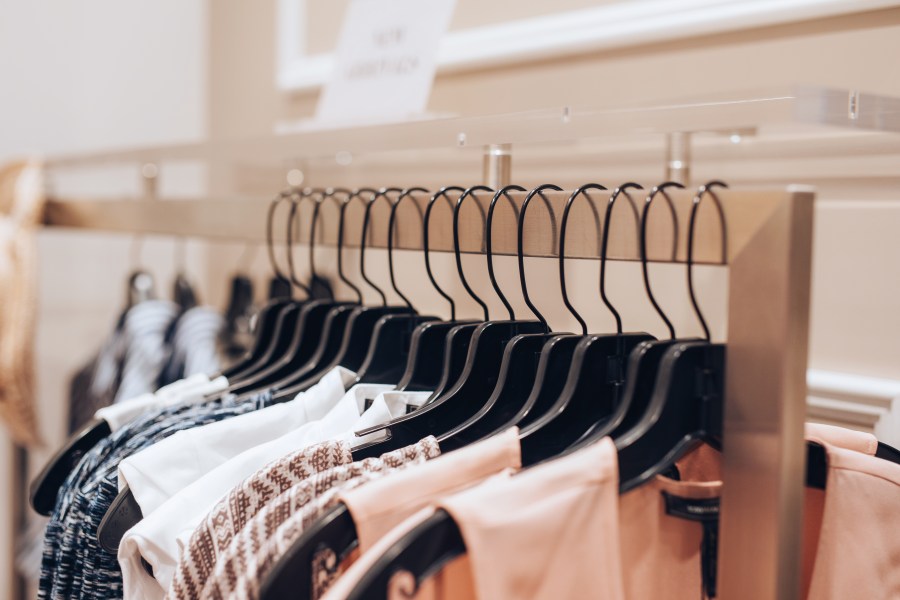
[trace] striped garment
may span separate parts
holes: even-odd
[[[337,493],[349,485],[358,485],[397,469],[429,460],[441,454],[435,437],[428,437],[417,443],[375,458],[338,465],[314,474],[293,485],[267,503],[254,500],[256,493],[251,478],[235,490],[209,514],[206,520],[193,534],[181,557],[173,583],[166,597],[170,600],[237,598],[256,598],[263,579],[284,551],[270,547],[269,541],[277,539],[286,544],[300,536],[301,532],[337,502]],[[252,510],[242,510],[243,506],[252,506]],[[290,534],[284,531],[284,525],[291,529]],[[273,469],[280,471],[277,463],[273,463]]]
[[[159,375],[158,384],[162,386],[198,373],[209,374],[218,372],[222,366],[217,345],[220,332],[224,325],[224,319],[215,309],[203,306],[197,306],[186,311],[180,315],[174,325],[175,329],[171,339],[171,352],[168,360]]]
[[[126,344],[124,333],[125,313],[120,318],[115,329],[103,343],[97,354],[75,374],[70,383],[69,404],[69,434],[79,431],[88,421],[94,418],[96,411],[113,403],[121,374],[121,366],[124,359]]]
[[[166,340],[166,332],[178,312],[177,305],[169,301],[157,300],[146,300],[132,307],[126,314],[123,333],[126,346],[120,381],[115,396],[115,402],[130,399],[145,393],[152,393],[158,388],[157,381],[170,353]]]
[[[116,555],[102,549],[97,542],[97,530],[100,522],[118,492],[117,479],[118,463],[125,458],[181,430],[203,425],[255,410],[271,404],[272,393],[265,393],[240,402],[233,396],[202,404],[171,407],[139,418],[110,435],[85,455],[67,479],[57,499],[56,506],[45,534],[39,593],[39,599],[113,598],[122,596],[121,572]]]

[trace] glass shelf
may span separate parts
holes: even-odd
[[[656,105],[604,108],[563,107],[505,114],[470,117],[446,117],[352,126],[324,126],[315,122],[300,123],[292,133],[249,138],[126,149],[52,157],[46,162],[51,168],[103,163],[156,163],[167,161],[203,160],[207,161],[276,160],[286,161],[323,160],[340,163],[342,158],[410,151],[456,151],[481,148],[491,144],[528,145],[612,140],[678,132],[773,136],[789,132],[833,134],[834,129],[900,133],[900,99],[851,91],[809,86],[797,86],[778,90],[710,98],[681,100]]]

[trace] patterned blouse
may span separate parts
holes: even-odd
[[[381,456],[353,462],[347,442],[328,442],[287,456],[256,473],[222,499],[192,535],[183,552],[167,599],[258,597],[262,580],[278,559],[302,533],[304,529],[337,502],[337,492],[346,485],[357,485],[397,469],[431,459],[441,454],[436,439],[430,436],[417,443]],[[286,524],[291,530],[290,535],[281,534],[282,545],[273,547],[268,543]]]

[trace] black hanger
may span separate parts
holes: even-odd
[[[387,424],[357,432],[362,435],[388,429],[388,439],[371,443],[354,450],[354,459],[373,456],[414,443],[429,435],[440,435],[449,431],[474,415],[485,400],[489,398],[499,378],[504,351],[509,341],[518,335],[526,333],[542,333],[546,331],[543,322],[513,320],[489,321],[487,305],[472,289],[463,273],[459,237],[459,215],[462,204],[470,195],[478,201],[476,192],[494,192],[486,186],[475,186],[466,190],[457,201],[454,211],[454,248],[457,267],[464,288],[483,310],[485,321],[474,330],[463,370],[459,378],[445,394],[432,399],[413,413],[393,420]],[[511,189],[522,190],[519,186],[508,186],[497,193],[507,193]],[[483,234],[485,240],[488,232]]]
[[[663,356],[667,350],[680,341],[673,338],[643,342],[637,345],[628,357],[625,387],[621,400],[607,421],[599,425],[581,440],[572,450],[588,445],[606,436],[616,436],[634,426],[644,414],[652,396],[658,370]],[[643,279],[646,293],[665,323],[671,327],[669,319],[661,312],[649,284],[645,238],[643,231],[646,221],[638,213],[631,196],[627,193],[628,189],[644,189],[636,183],[626,183],[619,187],[610,199],[607,209],[607,222],[608,224],[614,203],[620,192],[624,192],[635,214],[635,223],[638,228],[638,238],[641,244],[641,259]],[[621,319],[618,312],[612,305],[605,294],[604,278],[601,274],[601,297],[616,319],[617,327],[621,328]],[[608,228],[605,228],[602,252],[601,272],[605,269],[606,246],[608,242]],[[672,258],[676,258],[677,246],[677,229],[673,238]],[[657,193],[651,192],[650,203]],[[670,212],[675,210],[670,201],[669,206]],[[649,210],[649,201],[645,206],[645,210]],[[673,219],[673,226],[678,226]]]
[[[614,190],[608,205],[601,246],[601,297],[616,319],[617,333],[610,335],[589,335],[578,342],[573,354],[571,367],[559,398],[545,414],[521,429],[523,464],[530,465],[558,455],[584,437],[599,423],[607,419],[620,402],[625,381],[625,362],[631,351],[640,344],[655,338],[647,333],[622,333],[621,317],[605,295],[605,272],[610,220],[614,203],[622,192],[630,199],[627,189],[638,186],[631,184]],[[677,240],[672,248],[677,248]]]
[[[343,366],[349,370],[358,372],[365,358],[376,325],[383,316],[393,314],[408,313],[410,309],[406,305],[388,306],[383,291],[369,279],[365,272],[365,264],[364,257],[368,222],[364,219],[360,240],[360,267],[362,279],[374,289],[382,299],[382,306],[355,306],[347,318],[339,348],[337,354],[331,362],[316,373],[308,375],[304,380],[283,389],[273,398],[276,402],[292,400],[298,393],[305,391],[317,383],[321,375],[334,367]],[[346,209],[351,202],[356,199],[363,203],[364,208],[370,205],[381,192],[371,188],[360,188],[351,193],[341,205],[342,223]],[[361,302],[362,296],[360,289],[346,278],[341,279],[353,289]],[[339,230],[339,245],[343,245],[343,224]],[[339,252],[339,269],[341,273],[342,258]],[[373,196],[368,200],[364,199],[363,194]]]
[[[178,268],[173,287],[173,300],[179,307],[181,311],[185,311],[198,305],[198,297],[192,285],[185,272],[185,260],[184,256],[186,243],[184,239],[176,239],[176,261]]]
[[[458,376],[464,362],[469,340],[478,321],[470,320],[457,320],[455,302],[438,284],[431,268],[429,234],[430,219],[435,202],[439,199],[445,199],[452,210],[454,205],[448,194],[452,191],[462,194],[466,189],[456,186],[449,186],[441,189],[431,197],[427,204],[423,219],[423,254],[427,275],[433,287],[450,304],[450,319],[446,321],[433,321],[421,324],[412,333],[409,356],[406,368],[396,389],[403,391],[430,391],[434,394],[440,394],[439,386],[449,386],[449,380]],[[402,199],[401,197],[392,208],[391,216],[392,221]],[[402,296],[394,284],[395,291]],[[392,244],[392,236],[388,243]]]
[[[404,198],[416,192],[428,192],[423,188],[411,188],[403,191],[395,188],[382,190],[367,204],[364,219],[363,236],[366,236],[372,207],[379,197],[383,197],[389,202],[391,209],[388,227],[388,263],[390,279],[393,288],[409,309],[408,313],[384,316],[376,324],[366,356],[358,371],[357,381],[362,383],[397,384],[405,372],[411,347],[411,340],[413,332],[418,325],[432,321],[438,321],[437,317],[419,315],[409,300],[399,289],[396,284],[393,259],[393,244],[395,228],[396,208]],[[392,202],[388,196],[387,192],[400,192],[398,198]],[[365,253],[361,251],[361,270],[363,270]],[[379,289],[384,301],[384,292]],[[415,206],[420,207],[413,199]]]
[[[389,581],[398,572],[410,573],[415,581],[415,590],[405,590],[412,597],[420,585],[445,565],[466,553],[466,546],[458,525],[446,511],[439,508],[436,512],[411,530],[394,543],[389,551],[382,555],[375,563],[359,580],[351,592],[346,596],[346,600],[388,600]]]
[[[67,478],[84,455],[100,441],[112,433],[107,421],[102,419],[92,419],[77,432],[53,455],[30,485],[29,498],[32,507],[39,515],[50,516],[54,509],[59,491]]]
[[[436,513],[411,530],[393,545],[390,551],[379,558],[373,567],[369,569],[349,595],[347,599],[360,600],[370,600],[386,599],[389,581],[394,574],[399,571],[410,573],[413,577],[417,587],[443,565],[466,552],[465,544],[458,526],[449,514],[439,509]],[[573,364],[572,368],[573,374],[576,378],[582,365]],[[579,343],[579,349],[585,350],[582,344],[599,336],[590,336]],[[609,217],[607,217],[604,229],[604,237],[608,238]],[[601,381],[595,392],[601,392],[606,381]],[[612,313],[617,316],[618,331],[621,331],[621,323],[614,308]],[[601,295],[607,303],[603,289],[603,276],[601,276]],[[596,393],[593,399],[597,403],[602,393]],[[605,248],[601,248],[601,261],[605,258]],[[601,262],[601,274],[604,270]]]
[[[140,257],[142,246],[142,238],[139,234],[132,240],[131,261],[135,267],[127,278],[126,299],[125,306],[118,322],[117,329],[124,324],[124,317],[128,310],[137,304],[157,297],[155,279],[152,273],[140,266]]]
[[[290,298],[292,294],[292,287],[289,281],[273,275],[269,281],[268,294],[267,298],[271,301],[276,301],[281,299]]]
[[[434,387],[424,386],[426,390],[433,390],[430,400],[440,397],[456,383],[465,367],[469,346],[476,327],[484,321],[457,321],[455,302],[438,284],[432,272],[429,249],[429,222],[432,209],[436,198],[432,197],[426,209],[423,241],[425,264],[429,279],[440,295],[446,299],[450,305],[451,315],[450,321],[445,323],[449,328],[446,335],[443,353],[443,359],[439,365],[435,360],[434,367],[439,368],[440,375],[437,383]],[[466,189],[456,186],[442,188],[438,194],[445,197],[452,211],[456,205],[446,194],[450,191],[464,193]],[[483,206],[476,201],[476,206],[481,215],[483,227],[486,227],[486,218]],[[441,322],[434,322],[422,326],[439,329],[445,324]],[[411,389],[399,386],[398,389]],[[462,266],[457,262],[458,269]],[[423,361],[427,364],[431,361]]]
[[[220,336],[224,354],[229,358],[238,358],[248,350],[246,339],[249,335],[249,323],[252,318],[254,307],[254,287],[253,282],[245,273],[240,272],[233,275],[231,281],[229,299],[223,316],[225,323]]]
[[[387,592],[390,579],[399,571],[410,573],[413,577],[417,588],[443,565],[466,553],[465,543],[458,526],[449,514],[439,509],[435,514],[419,524],[394,544],[389,552],[380,557],[376,562],[363,576],[347,597],[354,600],[372,600],[387,599]]]
[[[289,289],[287,294],[280,296],[270,296],[273,300],[262,308],[256,318],[256,330],[254,343],[249,353],[242,359],[235,364],[223,370],[220,374],[231,380],[236,380],[253,373],[271,360],[271,356],[275,353],[275,346],[282,337],[284,313],[293,303],[290,297]],[[270,263],[274,274],[273,282],[289,282],[276,261],[274,249],[274,237],[273,232],[275,211],[280,202],[288,197],[288,192],[281,192],[270,203],[267,214],[266,244]]]
[[[341,502],[333,509],[315,521],[289,549],[282,555],[263,580],[260,589],[259,600],[281,600],[285,598],[311,599],[313,576],[312,566],[315,555],[326,549],[334,550],[338,566],[358,545],[358,538],[354,521],[346,506]]]
[[[350,190],[339,188],[331,188],[324,191],[323,202],[329,200],[336,204],[338,211],[337,268],[338,278],[348,286],[355,294],[357,300],[344,303],[336,303],[326,314],[317,346],[311,358],[301,367],[289,376],[274,384],[273,388],[287,390],[308,379],[317,380],[327,371],[340,350],[343,340],[345,328],[353,310],[362,304],[362,294],[358,287],[346,277],[343,268],[343,248],[346,208],[353,194]],[[312,247],[310,253],[311,271],[315,273]],[[292,394],[282,399],[291,399],[296,394]]]
[[[564,304],[580,325],[582,335],[564,334],[558,335],[546,341],[540,353],[533,386],[526,400],[512,417],[500,422],[488,436],[499,433],[515,425],[521,428],[535,421],[542,415],[546,414],[557,400],[564,387],[577,343],[588,335],[586,323],[569,299],[566,281],[565,267],[567,230],[571,209],[576,199],[583,195],[587,201],[593,216],[598,242],[598,253],[603,257],[600,217],[589,191],[605,191],[606,187],[595,183],[589,183],[577,188],[569,197],[564,208],[560,226],[558,270],[561,292]],[[600,290],[603,296],[604,269],[601,262]]]
[[[280,386],[306,365],[313,357],[320,344],[327,315],[336,307],[349,304],[328,299],[329,300],[309,300],[300,308],[288,347],[279,358],[254,375],[231,386],[228,391],[238,394],[246,394],[267,388]],[[292,247],[294,223],[300,203],[306,199],[310,199],[314,202],[310,228],[309,252],[310,262],[310,281],[318,277],[315,267],[315,234],[325,190],[307,189],[297,194],[296,201],[292,201],[288,231],[288,248]],[[297,280],[293,257],[293,253],[289,251],[288,256],[290,279],[307,292],[311,289],[311,284],[304,285]]]
[[[187,312],[199,304],[198,296],[186,273],[185,260],[185,247],[186,241],[182,238],[175,238],[175,249],[176,276],[173,285],[172,298],[178,308],[178,314],[167,326],[164,336],[164,344],[168,349],[168,357],[163,367],[159,372],[156,383],[158,389],[184,378],[184,368],[183,357],[176,352],[174,346],[175,337],[182,319]]]
[[[722,263],[727,259],[727,229],[721,204],[713,188],[727,186],[717,180],[700,187],[692,202],[687,243],[687,279],[691,303],[704,332],[703,341],[678,341],[664,350],[659,358],[651,350],[645,350],[644,356],[660,362],[652,391],[643,414],[635,425],[614,439],[619,454],[620,492],[626,492],[665,472],[689,450],[702,441],[721,448],[725,371],[725,344],[712,344],[709,328],[696,300],[693,282],[693,259],[696,216],[700,203],[706,194],[711,197],[718,212],[722,234]],[[648,212],[653,195],[652,191],[644,207],[641,233],[642,263],[646,262],[646,232]],[[653,297],[645,269],[645,285],[652,302],[669,328],[671,337],[675,338],[674,329]],[[660,192],[671,202],[663,186],[683,188],[680,184],[669,182],[653,189]],[[598,440],[605,432],[598,430],[593,437]]]
[[[556,250],[557,233],[554,214],[549,199],[543,194],[547,190],[563,191],[560,187],[546,183],[534,189],[526,195],[517,218],[517,256],[520,282],[525,303],[543,326],[544,332],[535,334],[525,334],[516,336],[506,345],[500,367],[499,377],[490,395],[473,416],[438,438],[442,450],[451,451],[495,433],[499,427],[522,409],[532,393],[544,346],[561,334],[551,332],[547,321],[532,301],[528,293],[524,261],[524,227],[528,206],[535,196],[541,197],[549,212],[552,230],[552,251]],[[509,313],[510,320],[516,319],[512,307],[500,289],[494,276],[492,254],[490,247],[493,211],[500,194],[494,194],[488,214],[488,271],[492,285]],[[471,402],[478,404],[480,399],[472,397]]]
[[[319,520],[301,536],[279,560],[264,580],[261,589],[261,599],[285,597],[310,588],[312,577],[311,567],[313,555],[324,547],[332,548],[341,561],[356,546],[357,536],[354,522],[345,505],[340,503],[334,510]],[[448,333],[455,327],[469,322],[455,320],[456,312],[454,299],[442,289],[434,277],[430,262],[429,228],[431,212],[436,201],[443,198],[454,208],[449,196],[450,192],[464,193],[464,188],[451,186],[443,188],[433,195],[427,205],[423,220],[423,250],[427,274],[433,286],[449,302],[451,320],[447,322],[430,322],[418,326],[413,334],[407,370],[397,389],[416,390],[435,389],[429,386],[438,383],[437,379],[440,375],[436,358],[417,354],[417,344],[432,344],[431,340],[423,342],[425,336],[440,336],[450,350],[459,353],[460,348],[453,346],[452,340],[446,340]],[[452,358],[444,355],[445,348],[431,347],[429,352],[439,352],[446,361]],[[400,199],[392,207],[392,218],[396,213]],[[394,246],[389,236],[389,250]],[[399,296],[404,296],[393,283]]]
[[[154,276],[149,272],[143,269],[139,269],[134,271],[129,275],[127,287],[127,299],[125,312],[133,306],[142,302],[156,297]]]

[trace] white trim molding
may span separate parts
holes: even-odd
[[[874,378],[835,372],[810,369],[807,376],[808,394],[808,418],[812,421],[834,424],[872,432],[883,442],[900,447],[900,380]]]
[[[900,6],[900,0],[633,0],[535,18],[521,19],[494,25],[451,31],[442,39],[437,68],[442,72],[490,67],[556,57],[672,41],[692,37],[784,24]],[[277,86],[284,91],[313,91],[326,82],[333,68],[332,54],[309,55],[306,50],[307,22],[306,0],[279,0],[276,29],[278,33]]]

